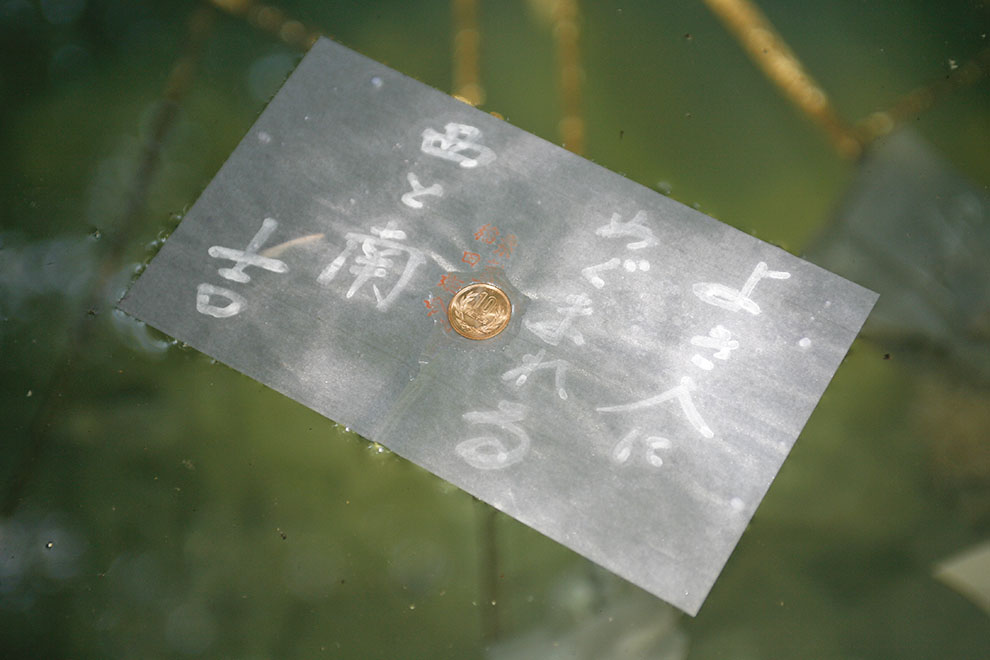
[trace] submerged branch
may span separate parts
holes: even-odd
[[[124,253],[140,229],[140,222],[146,206],[149,191],[159,170],[162,146],[177,117],[180,106],[192,85],[197,66],[213,26],[215,12],[208,7],[200,6],[193,10],[189,20],[187,41],[182,53],[172,66],[152,127],[143,146],[133,179],[126,193],[126,201],[122,215],[115,224],[118,228],[109,239],[109,245],[100,262],[98,270],[83,298],[84,303],[70,329],[64,354],[58,362],[27,429],[25,445],[15,463],[0,506],[0,515],[9,516],[20,502],[24,490],[31,481],[47,445],[49,433],[65,391],[68,387],[77,362],[93,329],[92,320],[106,303],[106,289],[111,278],[119,271]]]

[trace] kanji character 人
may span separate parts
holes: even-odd
[[[655,396],[632,403],[613,406],[599,407],[595,409],[599,412],[622,412],[652,407],[656,406],[670,399],[676,399],[691,425],[703,436],[707,438],[714,438],[714,433],[705,422],[694,405],[690,393],[698,388],[692,378],[686,376],[681,378],[680,384]]]

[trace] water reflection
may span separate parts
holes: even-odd
[[[655,660],[682,660],[688,656],[689,638],[680,625],[681,614],[672,607],[637,589],[616,582],[593,571],[564,575],[551,591],[552,611],[558,613],[536,626],[508,636],[494,645],[487,657],[493,660],[510,660],[534,658],[581,660],[596,660],[602,658],[618,660],[648,659]]]
[[[882,294],[866,328],[866,333],[902,355],[923,350],[987,387],[990,382],[990,197],[955,171],[919,137],[911,132],[898,132],[875,146],[860,165],[858,175],[836,220],[814,244],[807,255],[813,260]]]
[[[54,298],[57,302],[48,304],[63,305],[68,301],[77,301],[86,290],[95,271],[96,261],[95,234],[84,236],[67,236],[35,241],[28,239],[23,233],[3,232],[0,236],[0,312],[5,321],[19,320],[29,304],[35,304],[41,298]],[[23,321],[33,317],[33,309]]]

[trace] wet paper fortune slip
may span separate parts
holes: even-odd
[[[875,294],[602,168],[332,42],[321,39],[307,55],[120,305],[125,311],[396,452],[689,613],[696,613],[873,305]],[[477,281],[496,285],[511,299],[512,317],[501,334],[474,341],[452,331],[446,309],[455,292]]]

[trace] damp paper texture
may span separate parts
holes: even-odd
[[[123,310],[390,449],[689,613],[696,613],[875,301],[873,293],[561,149],[332,42],[321,39],[306,56],[122,302]],[[466,340],[450,330],[444,308],[454,291],[474,280],[495,282],[511,296],[515,313],[506,331],[487,341]]]

